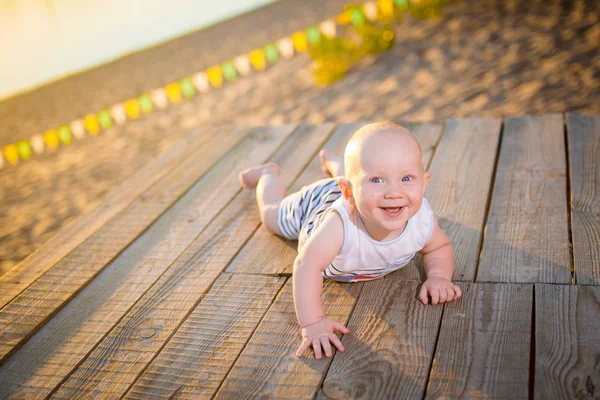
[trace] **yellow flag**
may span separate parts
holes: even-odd
[[[394,15],[394,1],[392,0],[378,0],[378,8],[381,15],[385,17],[390,17]]]
[[[307,41],[306,32],[304,31],[300,31],[291,35],[291,38],[293,45],[298,52],[306,52],[307,50]]]
[[[90,114],[84,118],[84,126],[89,133],[94,136],[98,134],[100,130],[99,125],[99,123],[96,115],[92,114]]]
[[[263,49],[255,49],[249,53],[250,62],[256,70],[264,70],[266,66],[265,56],[264,51]]]
[[[222,72],[220,66],[215,66],[211,67],[206,70],[207,78],[210,83],[212,86],[217,88],[221,87],[223,83],[223,79]]]
[[[166,91],[166,94],[168,98],[173,104],[177,104],[181,102],[182,100],[181,90],[178,82],[174,82],[169,84],[165,87]]]
[[[338,25],[345,25],[349,24],[352,20],[352,14],[351,10],[346,10],[340,14],[336,17],[336,21]]]
[[[131,99],[126,101],[125,100],[124,106],[125,112],[129,117],[130,119],[135,120],[139,119],[140,115],[140,108],[137,99]]]
[[[49,130],[44,133],[44,140],[48,146],[51,150],[55,150],[58,147],[59,143],[58,135],[56,131],[54,130]]]
[[[4,151],[5,158],[13,165],[17,164],[19,159],[17,147],[14,143],[9,145],[5,146]]]

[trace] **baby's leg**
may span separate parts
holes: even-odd
[[[333,177],[344,176],[344,162],[343,158],[334,154],[328,150],[320,150],[319,156],[320,155],[322,167],[324,172],[329,174]]]
[[[285,186],[281,181],[279,176],[280,172],[279,166],[274,163],[268,163],[256,167],[250,168],[240,172],[239,177],[243,187],[249,189],[256,187],[256,194],[261,220],[266,229],[271,232],[278,235],[282,235],[277,225],[279,204],[285,196],[286,192]]]

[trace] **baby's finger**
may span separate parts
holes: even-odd
[[[298,349],[296,353],[296,357],[301,357],[304,352],[310,347],[311,343],[310,339],[306,338],[305,338],[302,343]]]
[[[455,293],[452,287],[450,287],[446,289],[447,295],[447,301],[452,301],[454,299]]]
[[[461,297],[462,296],[462,292],[461,288],[457,285],[453,285],[453,288],[455,292],[455,298],[457,299]]]
[[[443,289],[439,289],[440,299],[440,303],[443,303],[447,301],[447,292],[445,288],[441,288]]]
[[[328,333],[329,340],[337,349],[338,350],[342,352],[345,350],[343,345],[340,340],[336,335],[332,333]]]
[[[332,326],[334,330],[339,331],[345,334],[349,333],[349,330],[343,325],[337,322],[333,321],[332,322]]]
[[[423,304],[427,304],[428,302],[427,287],[424,285],[423,284],[420,290],[419,297]]]
[[[318,338],[314,339],[313,338],[312,343],[313,349],[315,356],[316,359],[320,360],[322,357],[321,344]]]
[[[438,304],[440,296],[439,295],[439,291],[437,288],[433,288],[435,289],[430,290],[430,294],[432,299],[432,302],[430,302],[434,305]]]
[[[328,337],[321,337],[320,339],[322,347],[323,347],[326,357],[328,357],[328,358],[332,356],[332,350],[331,345],[329,341]]]

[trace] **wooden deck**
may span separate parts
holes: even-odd
[[[452,120],[442,123],[408,124],[420,141],[432,178],[426,196],[455,247],[455,276],[465,295],[459,300],[445,305],[425,306],[416,299],[417,289],[423,275],[418,262],[380,280],[354,284],[324,283],[323,305],[330,318],[347,324],[351,332],[341,339],[347,349],[332,359],[294,358],[301,334],[294,315],[290,275],[296,245],[267,233],[261,226],[253,193],[239,189],[238,170],[272,159],[281,164],[285,182],[292,191],[322,176],[317,154],[322,146],[340,152],[348,138],[362,124],[247,128],[214,128],[194,131],[110,195],[103,205],[62,230],[56,237],[0,279],[0,398],[9,398],[279,398],[325,398],[406,399],[475,398],[598,399],[600,389],[600,116],[556,115],[534,117]]]

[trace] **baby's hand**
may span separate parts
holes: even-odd
[[[454,300],[460,298],[462,294],[460,287],[454,284],[448,279],[441,277],[429,277],[423,284],[420,291],[419,297],[423,304],[428,304],[428,294],[431,298],[431,304],[435,305],[436,304]]]
[[[333,332],[336,330],[346,334],[350,331],[344,326],[338,323],[325,318],[324,318],[302,329],[302,333],[303,341],[296,353],[296,357],[301,357],[305,350],[312,345],[316,359],[322,359],[322,354],[321,347],[322,347],[327,357],[332,357],[332,350],[330,342],[333,343],[338,350],[343,352],[344,348],[340,340]]]

